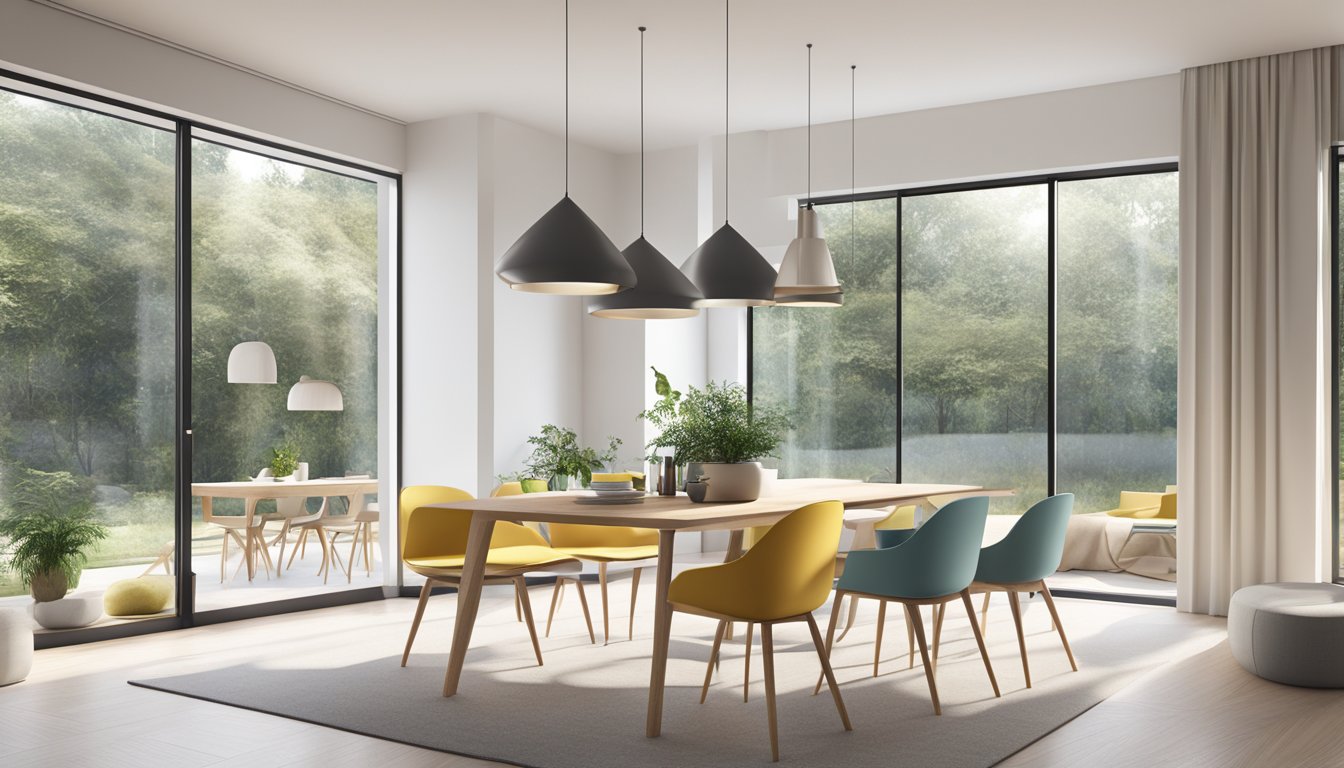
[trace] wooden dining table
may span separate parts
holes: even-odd
[[[925,504],[931,496],[970,495],[981,489],[977,486],[910,483],[873,483],[828,479],[775,480],[766,496],[747,503],[692,503],[687,496],[648,496],[639,504],[594,506],[576,502],[581,493],[539,493],[471,500],[430,506],[472,511],[458,596],[456,620],[443,691],[445,697],[456,695],[479,606],[489,542],[496,521],[554,523],[638,527],[658,530],[654,639],[645,734],[651,738],[660,735],[672,611],[667,599],[672,573],[674,536],[679,532],[730,530],[727,560],[741,556],[743,529],[775,523],[796,509],[813,502],[837,500],[847,508],[899,504]]]

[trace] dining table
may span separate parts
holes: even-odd
[[[653,529],[658,532],[654,634],[645,735],[652,737],[660,735],[672,612],[667,599],[672,573],[675,534],[681,532],[730,531],[726,561],[741,556],[744,529],[773,524],[795,510],[810,503],[835,500],[850,508],[928,503],[929,497],[953,497],[977,494],[979,486],[918,483],[877,483],[832,479],[773,480],[764,496],[754,501],[738,503],[693,503],[684,493],[675,496],[649,495],[635,504],[597,505],[580,502],[580,497],[593,495],[585,492],[547,492],[462,501],[429,506],[472,512],[458,593],[456,618],[442,695],[452,697],[458,689],[481,598],[488,547],[496,521],[619,526]]]
[[[255,513],[259,501],[266,499],[323,497],[344,497],[348,500],[350,516],[363,512],[366,496],[378,493],[378,480],[364,475],[347,477],[317,478],[306,480],[277,480],[269,478],[243,481],[192,483],[192,495],[200,497],[203,521],[231,530],[243,530],[245,535],[244,554],[249,581],[254,579],[256,565],[254,555],[259,551],[264,551],[265,544],[262,532],[267,516]],[[232,498],[244,500],[244,512],[242,516],[214,516],[213,511],[214,498]]]

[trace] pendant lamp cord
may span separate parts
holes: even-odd
[[[569,197],[569,41],[569,0],[565,0],[565,66],[564,70],[565,86],[565,198]]]
[[[639,26],[640,36],[640,173],[641,184],[640,189],[640,212],[641,216],[640,233],[641,239],[644,235],[645,221],[645,149],[644,126],[644,34],[647,27]]]
[[[729,39],[729,20],[730,0],[725,0],[725,128],[724,151],[724,201],[725,223],[728,224],[728,151],[729,137],[728,133],[729,127],[729,67],[730,61],[729,50],[730,46]]]
[[[811,118],[812,88],[812,43],[807,43],[808,74],[807,87],[807,189],[808,202],[807,208],[813,208],[811,192],[811,139],[812,135]]]

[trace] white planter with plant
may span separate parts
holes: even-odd
[[[268,466],[274,479],[281,481],[293,482],[307,477],[300,478],[297,474],[300,467],[298,449],[290,443],[271,449],[271,458]]]
[[[661,399],[641,416],[659,430],[659,435],[647,445],[651,455],[670,449],[679,464],[687,465],[686,479],[707,482],[706,502],[729,502],[752,501],[760,496],[762,471],[758,459],[773,455],[789,426],[787,416],[777,408],[753,408],[742,385],[710,382],[702,391],[691,386],[685,394],[672,389],[665,375],[654,369],[656,392]]]

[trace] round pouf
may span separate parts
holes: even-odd
[[[24,680],[31,670],[34,653],[33,633],[31,620],[24,609],[0,609],[0,687]]]
[[[1245,669],[1265,679],[1296,686],[1320,688],[1344,688],[1344,587],[1328,584],[1296,583],[1273,583],[1240,588],[1232,597],[1228,615],[1228,639],[1233,656]]]
[[[166,609],[172,600],[174,583],[174,577],[163,575],[144,575],[139,577],[117,581],[111,584],[104,595],[103,606],[109,616],[118,617],[156,614]]]
[[[84,627],[98,620],[103,615],[102,593],[94,593],[70,595],[54,601],[33,603],[33,618],[43,627],[49,629],[67,629]]]

